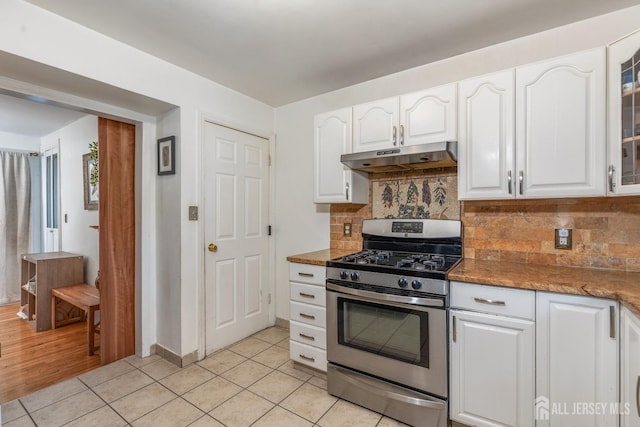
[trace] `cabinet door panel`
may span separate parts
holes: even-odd
[[[608,50],[608,141],[609,159],[612,175],[608,187],[609,195],[640,194],[640,80],[638,79],[640,71],[640,32],[636,32],[612,44]]]
[[[621,427],[640,427],[640,318],[623,306],[621,313],[621,395],[622,411],[627,412],[626,414],[621,416]]]
[[[353,108],[354,133],[353,152],[361,152],[391,147],[398,144],[398,129],[397,129],[399,110],[399,102],[397,97],[395,97],[358,105]]]
[[[534,323],[530,321],[467,311],[451,310],[451,321],[455,329],[451,344],[451,418],[462,423],[478,426],[533,426],[534,382]]]
[[[548,410],[549,419],[538,419],[537,427],[578,425],[588,427],[613,426],[617,425],[617,414],[610,411],[611,405],[618,403],[618,349],[616,324],[618,303],[614,301],[588,297],[538,292],[537,297],[536,338],[536,383],[537,403],[543,402]],[[605,414],[575,414],[572,408],[585,404],[589,405],[605,405],[608,409]],[[568,408],[564,410],[553,411],[554,408]]]
[[[515,103],[514,88],[514,70],[508,70],[502,72],[467,80],[459,84],[459,126],[458,151],[459,199],[505,199],[514,197],[514,138]]]
[[[523,174],[523,196],[528,197],[590,196],[604,195],[605,172],[604,55],[603,48],[588,51],[516,69],[517,110],[516,115],[517,139],[518,177]]]
[[[456,126],[456,84],[450,84],[419,92],[403,95],[400,99],[400,122],[401,128],[399,137],[401,144],[408,145],[452,140],[456,140],[457,131]]]
[[[314,203],[334,203],[347,202],[347,189],[350,185],[350,171],[341,164],[340,157],[343,153],[350,153],[352,132],[351,123],[351,109],[349,108],[318,115],[314,118],[314,148],[315,152]]]

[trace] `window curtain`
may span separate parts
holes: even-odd
[[[20,300],[21,274],[21,254],[29,252],[30,245],[31,201],[31,176],[29,159],[31,154],[0,151],[0,304],[14,303]]]

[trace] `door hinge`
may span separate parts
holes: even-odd
[[[269,293],[268,296],[268,303],[270,306],[271,302],[271,293]]]
[[[268,236],[271,236],[272,234],[272,226],[270,225],[268,225]]]
[[[272,161],[270,153],[268,156],[268,166],[271,166],[272,165]]]

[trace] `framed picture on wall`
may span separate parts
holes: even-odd
[[[157,143],[158,143],[157,147],[158,151],[157,155],[158,157],[158,175],[166,175],[175,174],[175,136],[170,136],[158,140]]]
[[[83,174],[84,196],[84,210],[98,210],[99,204],[99,188],[98,183],[92,186],[90,178],[93,170],[95,169],[97,160],[91,158],[89,153],[83,155]]]

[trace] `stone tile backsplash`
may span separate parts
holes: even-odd
[[[357,250],[362,248],[361,228],[363,219],[391,217],[446,217],[450,219],[462,218],[464,230],[464,257],[477,259],[522,262],[537,264],[603,268],[632,271],[640,271],[640,196],[561,199],[545,199],[457,202],[457,176],[448,169],[432,172],[423,171],[406,174],[370,174],[369,205],[332,205],[330,212],[331,248]],[[573,247],[570,251],[554,249],[554,228],[571,228],[573,232]],[[342,237],[344,222],[352,222],[352,237]],[[445,201],[441,204],[442,189],[446,193]],[[441,192],[436,199],[436,187]]]

